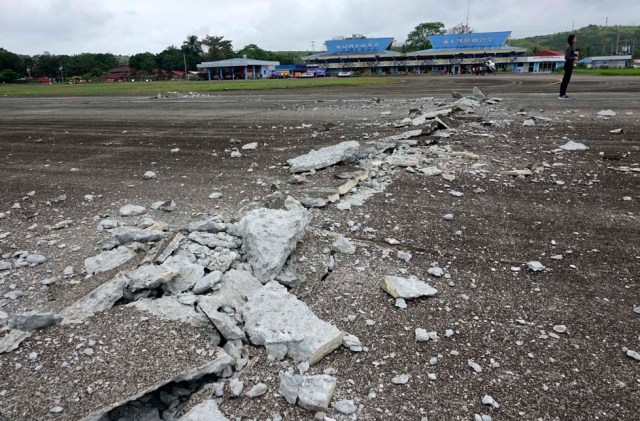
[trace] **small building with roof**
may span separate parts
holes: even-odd
[[[199,63],[197,66],[198,72],[207,74],[207,80],[220,79],[251,79],[268,78],[270,73],[281,63],[277,61],[267,61],[250,59],[245,56],[243,57],[217,61]]]
[[[619,55],[617,56],[597,56],[589,57],[579,60],[578,63],[584,65],[588,68],[624,68],[630,66],[632,58],[632,55]]]
[[[564,67],[565,60],[564,55],[565,53],[561,51],[551,50],[544,50],[535,53],[530,56],[525,57],[519,61],[517,71],[524,73],[548,73],[552,72],[558,68]]]

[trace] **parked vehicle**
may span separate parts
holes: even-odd
[[[351,77],[353,74],[353,72],[351,71],[342,71],[338,73],[338,77]]]

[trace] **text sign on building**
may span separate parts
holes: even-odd
[[[480,33],[458,34],[434,35],[428,36],[433,49],[461,49],[478,48],[482,49],[497,48],[503,46],[512,32],[508,31],[506,32],[492,32]]]
[[[327,52],[330,54],[351,53],[355,54],[358,53],[364,53],[381,52],[387,49],[393,41],[393,38],[367,38],[365,39],[335,40],[326,41]]]

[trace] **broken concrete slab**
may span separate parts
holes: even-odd
[[[242,241],[238,238],[223,232],[213,233],[197,231],[189,233],[188,239],[199,244],[206,246],[213,249],[217,248],[234,249],[238,248],[242,245]]]
[[[189,225],[189,231],[193,232],[196,231],[210,232],[211,233],[223,232],[227,230],[227,224],[223,222],[220,216],[216,215],[211,217],[210,217],[205,220],[196,222]]]
[[[132,292],[134,292],[145,289],[154,289],[174,279],[178,274],[178,272],[162,266],[154,265],[144,265],[132,271],[125,274],[125,275],[130,281],[127,288]]]
[[[428,121],[440,116],[448,116],[453,112],[453,108],[444,108],[444,109],[429,111],[423,113],[416,118],[412,119],[411,124],[414,126],[418,126],[426,124]]]
[[[198,300],[198,305],[199,309],[214,325],[227,341],[240,340],[246,339],[245,334],[241,328],[237,326],[236,322],[233,318],[226,314],[218,311],[219,303],[217,300],[213,300],[208,297],[201,297],[203,298]]]
[[[61,324],[79,323],[92,316],[96,313],[111,308],[119,300],[123,297],[125,287],[130,283],[129,279],[120,274],[111,280],[98,287],[75,303],[63,310],[60,314],[64,319]]]
[[[276,282],[271,282],[247,296],[247,301],[240,311],[245,321],[244,329],[252,343],[257,345],[277,347],[283,354],[299,362],[307,361],[312,365],[318,362],[327,354],[340,346],[342,342],[343,333],[333,325],[318,318],[304,303],[288,292],[284,286]]]
[[[208,274],[196,282],[192,290],[194,294],[203,294],[213,289],[216,285],[220,283],[223,275],[223,271],[215,271]]]
[[[8,326],[12,329],[28,332],[46,328],[54,325],[58,323],[62,320],[62,317],[56,314],[50,313],[42,313],[34,311],[26,312],[12,315],[8,320]]]
[[[262,288],[262,283],[258,280],[249,272],[237,270],[230,270],[223,275],[222,279],[219,283],[220,287],[207,296],[217,300],[223,305],[233,308],[237,311],[245,304],[247,297]],[[199,298],[201,301],[204,297]]]
[[[169,256],[161,266],[165,270],[178,272],[176,276],[168,282],[163,284],[163,288],[164,290],[173,294],[178,294],[186,291],[192,288],[204,275],[204,267],[198,264],[191,262],[185,258],[180,256]]]
[[[380,283],[381,288],[391,295],[394,298],[402,298],[407,299],[423,297],[430,297],[437,294],[438,290],[426,283],[413,276],[406,278],[391,276],[385,276]]]
[[[288,403],[299,406],[309,411],[327,411],[334,393],[337,381],[334,377],[327,375],[319,375],[309,376],[297,375],[286,372],[281,372],[279,376],[280,382],[278,393],[284,397]]]
[[[246,254],[247,261],[253,269],[255,277],[260,281],[265,282],[275,279],[281,271],[289,256],[303,236],[309,219],[309,211],[302,206],[298,201],[290,202],[289,210],[281,210],[261,208],[250,211],[240,221],[240,229],[243,239],[243,248]]]
[[[168,235],[167,233],[159,230],[143,229],[135,227],[118,227],[109,231],[121,245],[128,244],[132,242],[138,242],[145,243],[158,241],[164,238]]]
[[[178,232],[173,235],[169,242],[161,245],[156,255],[152,260],[156,263],[162,263],[179,248],[180,244],[183,240],[185,238],[183,234]],[[166,242],[168,239],[165,239]]]
[[[195,326],[206,326],[211,324],[205,315],[195,309],[194,304],[197,300],[185,300],[183,296],[164,296],[157,299],[150,299],[144,298],[126,305],[129,307],[134,307],[139,310],[151,313],[165,320],[179,321],[185,323]]]
[[[15,329],[10,331],[7,335],[0,339],[0,354],[10,352],[18,348],[23,341],[31,336],[32,333]]]
[[[132,259],[136,255],[129,248],[122,246],[85,259],[84,263],[87,274],[92,275],[94,274],[108,271],[118,267]]]
[[[290,172],[295,173],[306,172],[312,170],[317,170],[331,166],[343,161],[348,161],[354,158],[361,145],[355,141],[348,141],[316,150],[312,150],[306,154],[288,160],[287,162],[290,166]]]
[[[149,393],[154,391],[170,383],[176,383],[188,381],[192,381],[206,375],[213,374],[219,374],[234,363],[233,359],[222,349],[218,348],[214,359],[206,364],[193,368],[187,370],[174,377],[162,379],[158,381],[154,384],[146,387],[142,390],[138,389],[132,394],[121,401],[113,403],[96,411],[81,420],[83,421],[90,421],[99,420],[114,409],[125,405],[138,399]],[[200,420],[203,418],[195,418]]]

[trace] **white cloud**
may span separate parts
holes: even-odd
[[[134,0],[0,0],[0,47],[22,54],[39,54],[46,50],[56,54],[77,54],[83,52],[110,52],[116,54],[131,54],[147,51],[156,53],[171,45],[180,46],[187,35],[194,34],[202,38],[207,34],[221,36],[232,41],[236,50],[253,43],[266,50],[309,50],[313,40],[318,51],[324,41],[338,35],[358,33],[371,37],[392,37],[403,42],[408,34],[418,23],[442,21],[448,28],[467,20],[467,0],[326,0],[320,1],[298,0]],[[565,1],[549,0],[525,1],[521,0],[471,0],[469,24],[476,32],[512,30],[514,38],[565,31],[593,24],[604,25],[607,17],[609,25],[637,25],[640,20],[638,9],[632,0],[618,0],[613,8],[599,0]]]

